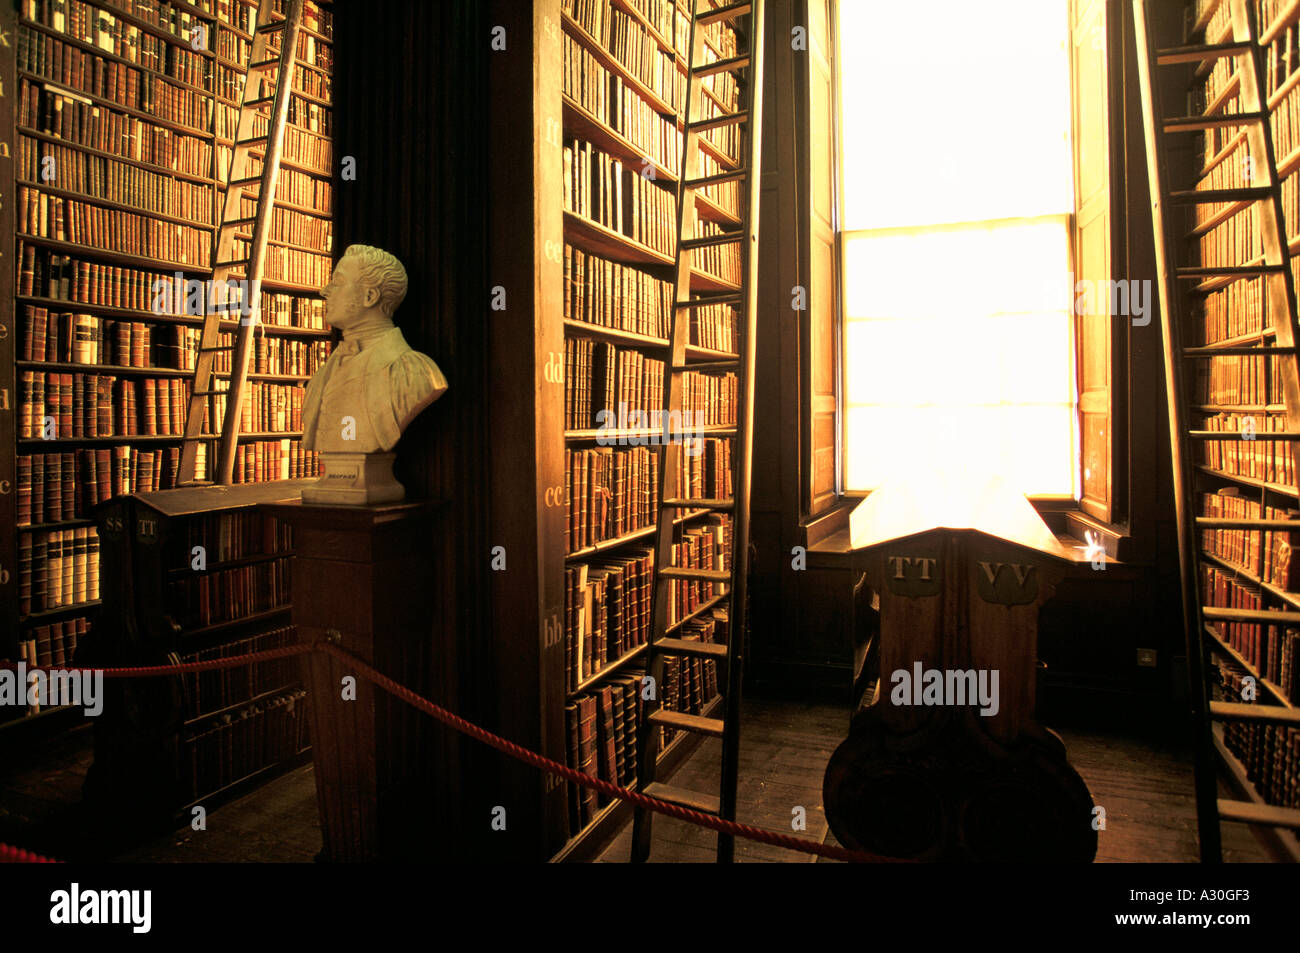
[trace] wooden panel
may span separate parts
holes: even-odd
[[[1087,282],[1092,289],[1106,288],[1111,275],[1112,235],[1110,179],[1109,89],[1107,79],[1106,0],[1074,0],[1071,12],[1072,42],[1072,74],[1075,101],[1073,137],[1075,152],[1075,187],[1074,280]],[[1081,508],[1098,519],[1111,520],[1111,503],[1111,380],[1112,328],[1103,294],[1092,295],[1092,314],[1076,315],[1082,470]]]
[[[0,247],[0,300],[7,304],[0,316],[0,527],[6,527],[0,534],[0,618],[7,625],[18,618],[18,600],[17,533],[9,529],[17,524],[16,420],[20,398],[15,371],[15,351],[20,331],[13,302],[15,267],[11,253],[14,230],[14,173],[12,132],[15,121],[13,93],[16,87],[14,46],[7,42],[0,46],[0,139],[3,143],[0,162],[0,235],[9,248]],[[15,37],[16,11],[13,4],[0,5],[0,36]],[[16,636],[0,636],[0,657],[16,657]]]

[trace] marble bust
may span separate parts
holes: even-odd
[[[392,317],[407,292],[408,280],[402,264],[389,253],[371,246],[348,246],[323,291],[326,323],[343,331],[343,340],[307,384],[303,415],[303,447],[321,452],[324,474],[317,483],[303,490],[303,501],[350,504],[390,502],[404,498],[404,488],[392,477],[393,448],[410,421],[445,392],[448,383],[433,359],[410,348]]]

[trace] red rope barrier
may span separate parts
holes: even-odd
[[[905,862],[898,859],[808,841],[705,814],[624,788],[559,763],[492,733],[446,710],[386,676],[336,645],[324,641],[313,644],[302,644],[210,661],[159,666],[92,669],[33,666],[27,670],[101,671],[105,677],[147,677],[218,669],[321,651],[349,664],[375,685],[458,731],[525,763],[580,785],[658,813],[724,833],[795,851],[851,862]],[[5,849],[37,859],[11,862],[52,862],[20,850],[0,845],[0,863],[5,861]]]
[[[61,861],[54,860],[31,852],[2,843],[0,843],[0,863],[61,863]]]

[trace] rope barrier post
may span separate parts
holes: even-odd
[[[353,862],[437,855],[439,841],[451,835],[433,819],[447,816],[455,773],[437,768],[458,763],[453,733],[438,729],[407,706],[376,689],[347,657],[354,656],[420,693],[454,706],[455,643],[437,646],[436,579],[435,562],[429,553],[436,540],[438,505],[427,501],[358,506],[293,503],[267,504],[265,512],[293,525],[294,557],[291,567],[293,618],[300,642],[341,649],[347,656],[315,651],[303,660],[303,679],[307,688],[312,748],[324,848],[320,860]]]

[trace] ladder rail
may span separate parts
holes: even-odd
[[[727,59],[729,70],[744,70],[749,78],[741,86],[743,116],[727,123],[746,126],[737,171],[725,171],[719,177],[743,182],[744,217],[736,238],[695,238],[696,195],[719,176],[701,177],[702,135],[713,126],[691,119],[704,113],[704,77],[721,71],[716,64],[705,64],[706,33],[700,19],[723,11],[696,0],[690,21],[686,98],[677,209],[677,244],[675,249],[673,323],[663,382],[665,428],[672,410],[681,410],[684,375],[697,365],[687,364],[695,251],[709,245],[742,243],[740,288],[723,296],[744,312],[738,324],[738,357],[725,368],[699,364],[702,369],[735,369],[737,376],[736,422],[733,437],[731,499],[704,501],[711,510],[732,513],[730,550],[727,554],[726,581],[712,580],[726,589],[709,600],[709,606],[730,602],[721,730],[716,719],[658,715],[662,709],[665,657],[674,654],[720,657],[718,652],[679,653],[679,640],[669,637],[668,612],[677,579],[691,576],[691,571],[673,566],[674,524],[669,512],[685,503],[682,486],[671,492],[683,447],[666,435],[659,448],[659,511],[657,515],[648,674],[656,688],[654,697],[645,701],[638,741],[638,784],[641,790],[674,790],[656,780],[660,722],[672,722],[680,729],[722,737],[720,797],[685,792],[681,795],[715,806],[719,817],[735,820],[736,786],[739,758],[739,710],[746,620],[745,615],[755,354],[758,189],[756,179],[761,146],[762,2],[734,4],[724,10],[728,16],[748,16],[747,53]],[[645,861],[650,851],[651,815],[639,809],[634,815],[632,860]],[[734,838],[719,833],[718,862],[734,860]],[[715,566],[712,574],[698,571],[700,580],[719,573]]]
[[[195,483],[198,453],[214,435],[204,433],[206,423],[216,424],[217,405],[209,398],[222,395],[226,402],[213,457],[206,460],[207,481],[227,485],[232,482],[254,334],[260,326],[261,285],[284,143],[302,14],[302,0],[287,0],[284,18],[278,18],[274,0],[260,0],[251,50],[225,176],[226,186],[212,248],[212,274],[203,297],[205,306],[182,440],[177,484]],[[232,346],[219,346],[223,320],[229,320],[232,301],[228,279],[243,264],[243,291],[238,300],[238,318]],[[243,212],[246,182],[259,184],[247,254],[235,259],[236,231],[251,222]],[[216,354],[229,351],[231,358],[225,389],[217,389]],[[265,140],[260,173],[253,177],[249,172],[254,145]],[[265,83],[276,85],[269,116],[263,113]],[[270,36],[278,32],[281,46],[278,55],[269,59]],[[266,122],[266,136],[255,135],[259,120]],[[275,80],[270,79],[263,67],[275,63]],[[219,296],[220,308],[211,306]]]
[[[1198,827],[1202,861],[1222,861],[1221,826],[1224,819],[1262,824],[1276,814],[1217,797],[1214,721],[1235,720],[1287,725],[1300,721],[1300,712],[1280,707],[1211,701],[1206,671],[1209,647],[1207,620],[1281,621],[1294,613],[1236,610],[1210,605],[1200,592],[1202,563],[1215,561],[1201,550],[1198,528],[1217,526],[1258,530],[1286,520],[1213,520],[1197,516],[1193,446],[1204,441],[1242,439],[1238,432],[1192,431],[1187,424],[1191,396],[1186,390],[1184,361],[1241,352],[1262,358],[1277,353],[1287,425],[1285,431],[1268,431],[1265,438],[1288,442],[1292,465],[1300,464],[1300,368],[1296,281],[1293,275],[1269,105],[1262,86],[1267,67],[1254,7],[1245,0],[1230,0],[1229,43],[1213,38],[1220,47],[1233,46],[1231,56],[1243,58],[1233,75],[1243,115],[1259,115],[1233,141],[1232,150],[1244,144],[1250,161],[1262,164],[1268,182],[1260,187],[1248,178],[1249,200],[1241,205],[1255,209],[1263,253],[1262,277],[1276,347],[1190,347],[1184,335],[1184,291],[1176,283],[1198,269],[1178,268],[1169,249],[1183,237],[1199,237],[1221,222],[1180,237],[1172,230],[1176,224],[1163,209],[1192,195],[1170,191],[1168,159],[1161,134],[1173,131],[1159,112],[1156,65],[1192,61],[1185,55],[1161,56],[1155,44],[1148,0],[1135,0],[1134,9],[1157,266],[1157,283],[1165,318],[1162,328],[1180,563],[1180,578],[1188,662],[1190,712],[1192,716]],[[1263,371],[1266,393],[1272,382],[1272,366],[1266,361]]]
[[[1158,90],[1154,88],[1156,47],[1149,23],[1148,0],[1134,0],[1133,8],[1148,171],[1152,208],[1157,287],[1164,317],[1161,326],[1165,371],[1181,590],[1189,684],[1189,704],[1193,730],[1194,776],[1201,861],[1218,863],[1222,860],[1219,821],[1209,810],[1218,794],[1208,710],[1209,703],[1197,560],[1194,554],[1198,543],[1190,503],[1193,491],[1184,416],[1182,348],[1182,290],[1176,285],[1175,266],[1168,249],[1177,247],[1176,222],[1166,219],[1164,210],[1168,167],[1157,106]]]
[[[218,480],[223,485],[230,485],[232,478],[254,331],[260,324],[261,283],[266,249],[270,231],[291,96],[302,7],[302,0],[289,0],[282,32],[280,58],[275,80],[276,90],[268,130],[268,139],[262,163],[262,175],[245,279],[247,302],[241,302],[241,315],[232,362],[231,378],[218,455]],[[226,198],[228,203],[242,191],[228,187]],[[244,100],[247,104],[250,82],[246,79]],[[241,108],[241,127],[246,118]]]

